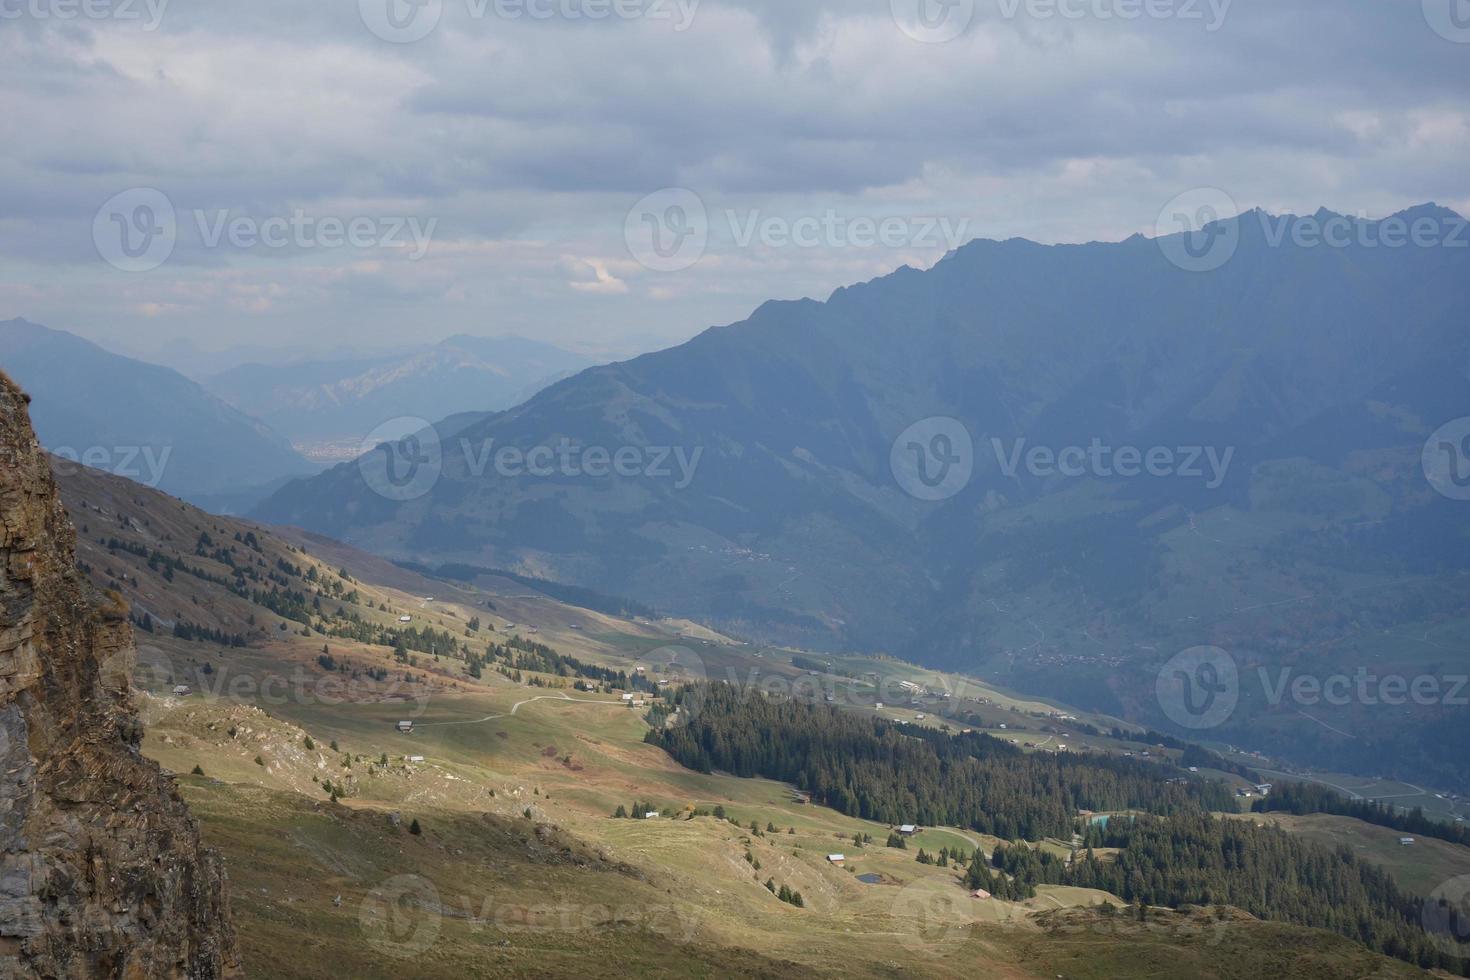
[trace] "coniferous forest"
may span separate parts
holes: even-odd
[[[854,816],[881,822],[960,826],[1008,840],[1072,835],[1079,810],[1144,810],[1161,814],[1234,808],[1232,795],[1221,783],[1180,779],[1177,772],[1146,761],[1065,754],[1027,754],[1008,743],[980,733],[952,735],[792,700],[777,700],[723,685],[687,689],[675,696],[684,722],[648,736],[686,766],[706,773],[717,769],[744,777],[760,776],[792,782],[811,794],[813,800]]]
[[[1306,783],[1286,783],[1275,787],[1269,796],[1256,800],[1252,808],[1255,813],[1282,812],[1298,815],[1319,813],[1351,817],[1365,822],[1424,837],[1431,837],[1470,847],[1470,831],[1464,824],[1454,824],[1427,817],[1421,808],[1403,812],[1387,804],[1371,800],[1353,800],[1328,787]]]
[[[1358,860],[1350,850],[1327,847],[1244,821],[1212,816],[1210,811],[1236,809],[1230,793],[1220,782],[1181,779],[1163,765],[1127,759],[1024,753],[1008,743],[977,733],[957,735],[893,723],[828,707],[717,685],[678,691],[679,723],[649,732],[648,738],[689,768],[790,781],[819,802],[849,815],[885,823],[958,826],[1016,842],[1081,834],[1083,843],[1070,862],[1019,843],[988,857],[978,851],[967,873],[967,884],[1010,900],[1030,897],[1038,883],[1098,888],[1144,906],[1231,905],[1263,918],[1328,929],[1411,963],[1463,972],[1466,964],[1440,950],[1422,929],[1422,901],[1400,891],[1385,870]],[[1082,824],[1077,811],[1135,811],[1101,826]],[[1117,854],[1099,859],[1094,849],[1115,849]]]
[[[1238,907],[1260,918],[1328,929],[1363,943],[1368,947],[1427,968],[1437,967],[1463,973],[1469,964],[1440,950],[1424,931],[1422,901],[1401,891],[1384,868],[1363,862],[1347,847],[1332,848],[1293,836],[1282,829],[1201,814],[1176,814],[1164,819],[1143,814],[1131,820],[1113,819],[1104,827],[1091,827],[1086,836],[1086,852],[1062,871],[1059,883],[1108,890],[1130,902],[1171,907],[1218,904]],[[1099,847],[1120,849],[1112,860],[1099,860],[1092,850]]]

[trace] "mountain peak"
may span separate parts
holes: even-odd
[[[1426,218],[1441,221],[1464,222],[1465,218],[1454,210],[1431,201],[1402,210],[1390,216],[1410,222]]]

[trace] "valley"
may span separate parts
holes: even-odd
[[[1332,935],[1230,913],[1153,910],[1142,924],[1119,895],[1042,883],[1027,900],[973,899],[963,885],[963,860],[948,868],[916,862],[917,849],[971,853],[1009,842],[961,828],[926,827],[902,849],[884,846],[893,826],[820,807],[787,783],[687,770],[646,740],[651,715],[593,676],[608,670],[646,704],[701,680],[801,700],[928,731],[981,729],[1027,752],[1144,758],[1176,767],[1181,753],[1112,718],[1008,693],[969,678],[872,656],[818,654],[748,643],[685,621],[616,616],[560,603],[521,582],[481,574],[468,583],[429,577],[314,535],[215,516],[113,476],[67,471],[62,493],[79,529],[79,561],[100,588],[116,590],[132,608],[146,752],[174,772],[210,843],[226,856],[244,959],[261,977],[396,976],[411,962],[416,976],[533,975],[554,968],[594,976],[621,974],[744,976],[859,975],[969,976],[981,961],[992,976],[1109,976],[1187,964],[1195,976],[1238,977],[1315,962],[1323,975],[1410,976],[1413,970]],[[1350,819],[1263,816],[1309,838],[1377,840],[1381,830]],[[1421,894],[1468,849],[1436,842],[1403,869],[1403,886]],[[475,678],[465,654],[500,645],[513,658],[538,656],[538,644],[567,659],[552,673],[487,658]],[[801,908],[779,900],[765,881],[801,894]],[[1373,844],[1367,853],[1391,867],[1406,858]],[[1032,845],[1064,858],[1069,842],[1047,838]],[[616,819],[618,810],[656,812],[654,819]],[[1221,772],[1233,789],[1249,781]]]
[[[1470,791],[1466,755],[1470,628],[1463,502],[1430,480],[1425,442],[1463,407],[1468,249],[1314,249],[1289,234],[1316,219],[1254,212],[1213,222],[1210,233],[1239,239],[1229,266],[1202,277],[1165,261],[1186,234],[1058,246],[1020,239],[970,241],[927,269],[903,268],[816,299],[764,303],[743,321],[711,328],[681,346],[586,370],[499,414],[446,419],[423,432],[423,480],[402,495],[384,481],[411,462],[391,447],[279,489],[251,513],[261,521],[302,526],[397,560],[499,568],[620,595],[762,643],[828,652],[867,651],[968,674],[1160,730],[1290,757],[1299,765]],[[1155,691],[1173,656],[1202,646],[1221,650],[1235,676],[1232,707],[1201,733],[1168,714]],[[595,472],[564,460],[590,447],[688,465]],[[1466,220],[1450,209],[1426,203],[1364,225],[1369,231],[1406,223],[1459,230]],[[1375,676],[1364,694],[1351,682],[1361,670]],[[500,465],[541,455],[548,466]]]
[[[0,980],[725,980],[1470,980],[1470,22],[1470,0],[494,0],[0,1]]]

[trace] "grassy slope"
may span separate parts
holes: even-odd
[[[971,976],[980,961],[992,977],[1073,976],[1104,963],[1113,975],[1248,975],[1156,971],[1211,963],[1212,952],[1189,953],[1189,930],[1154,930],[1119,941],[1114,919],[1106,930],[1062,928],[1044,914],[1102,902],[1103,893],[1046,887],[1028,904],[973,901],[958,887],[958,871],[916,864],[916,846],[993,846],[996,841],[953,830],[928,830],[910,851],[881,847],[889,829],[797,802],[789,785],[689,772],[641,741],[647,724],[613,697],[524,686],[494,674],[472,683],[451,660],[404,670],[416,683],[360,683],[339,697],[314,660],[322,644],[361,665],[392,664],[389,651],[277,629],[278,618],[210,583],[181,574],[166,583],[141,559],[97,547],[97,536],[116,536],[190,556],[200,530],[228,538],[248,525],[217,518],[111,478],[92,476],[65,486],[94,578],[156,615],[260,632],[255,647],[241,650],[145,635],[158,657],[141,674],[148,753],[176,772],[205,771],[180,780],[210,839],[226,856],[251,975],[260,977],[582,975],[754,975]],[[782,651],[756,650],[677,623],[634,623],[566,607],[512,584],[495,593],[426,580],[348,550],[323,548],[325,561],[257,528],[263,560],[348,570],[365,599],[390,623],[403,613],[462,634],[470,616],[539,625],[538,638],[579,657],[626,667],[672,641],[692,645],[712,675],[755,668],[789,682],[804,676]],[[1345,974],[1397,976],[1413,973],[1332,937],[1235,919],[1217,930],[1241,964],[1269,965],[1280,942],[1314,950]],[[1008,730],[1064,726],[1052,706],[1023,702],[972,682],[960,697],[968,709],[1009,719]],[[651,821],[611,820],[612,809],[637,798],[681,817]],[[802,892],[806,909],[783,905],[760,885],[768,877]],[[904,664],[863,665],[938,686],[939,680]],[[718,804],[740,823],[682,816]],[[344,805],[328,802],[323,779],[347,789]],[[398,735],[393,723],[406,715],[418,721],[412,736]],[[182,678],[201,691],[184,699],[168,692]],[[416,901],[385,904],[405,883]],[[879,846],[855,847],[854,833],[871,833]],[[834,850],[849,855],[844,870],[824,860]],[[751,821],[780,831],[753,835]]]
[[[1426,896],[1449,879],[1470,874],[1470,849],[1430,838],[1416,837],[1414,845],[1404,846],[1399,843],[1402,832],[1362,822],[1354,818],[1321,814],[1299,816],[1281,813],[1242,815],[1241,819],[1250,819],[1257,823],[1274,823],[1294,833],[1331,846],[1346,846],[1367,861],[1381,865],[1393,873],[1401,887],[1419,896]]]

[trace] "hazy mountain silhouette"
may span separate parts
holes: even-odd
[[[225,498],[249,501],[249,489],[317,470],[265,424],[229,406],[174,370],[114,354],[73,334],[18,319],[0,322],[0,365],[34,397],[30,413],[44,447],[208,506],[219,507]]]
[[[854,645],[974,668],[1111,710],[1132,710],[1159,659],[1200,642],[1234,644],[1244,657],[1321,639],[1343,616],[1424,625],[1465,610],[1445,585],[1467,568],[1467,504],[1435,493],[1420,468],[1425,438],[1446,421],[1470,414],[1470,234],[1455,213],[1428,204],[1382,222],[1247,213],[1192,236],[1050,247],[1023,240],[970,242],[926,272],[907,268],[816,301],[776,302],[670,350],[586,371],[501,414],[442,427],[443,474],[424,497],[398,502],[376,493],[355,463],[285,487],[256,512],[264,520],[300,524],[394,556],[515,568],[635,598],[763,636],[814,645]],[[483,464],[504,448],[556,447],[562,441],[608,449],[670,447],[701,456],[686,487],[671,456],[671,476],[513,475]],[[899,434],[932,416],[956,419],[971,437],[973,475],[949,498],[932,502],[905,491],[891,464]],[[1172,467],[1201,474],[1118,476],[1111,466],[1074,477],[1007,461],[1037,446],[1055,452],[1093,445],[1169,450]],[[898,446],[898,457],[944,450],[929,425]],[[1228,260],[1204,273],[1171,262],[1189,244],[1212,265],[1234,241]],[[1401,243],[1398,228],[1418,227],[1430,245]],[[1326,223],[1346,240],[1324,245],[1311,234]]]
[[[293,440],[360,439],[387,420],[408,415],[435,421],[461,412],[502,410],[527,399],[554,381],[593,363],[590,359],[546,344],[517,337],[493,338],[458,336],[402,354],[279,365],[247,364],[205,379],[206,386],[225,401],[263,420]]]

